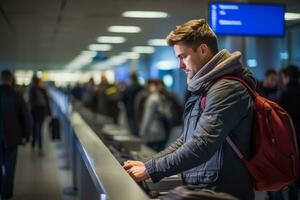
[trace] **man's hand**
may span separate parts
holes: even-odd
[[[127,170],[128,174],[137,182],[140,182],[145,180],[149,178],[149,176],[144,165],[142,166],[134,166]]]
[[[134,166],[144,166],[144,163],[140,161],[129,160],[125,162],[124,163],[123,167],[126,171],[127,170]]]
[[[148,176],[144,163],[139,161],[138,161],[129,160],[124,163],[123,167],[132,178],[137,182],[139,182],[145,180],[149,178],[149,174]]]

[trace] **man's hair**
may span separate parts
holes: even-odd
[[[284,74],[284,75],[290,78],[290,81],[295,82],[293,81],[298,81],[300,77],[300,73],[299,68],[295,65],[288,65],[287,67],[280,71]]]
[[[265,73],[265,77],[267,77],[274,74],[276,75],[278,73],[273,69],[268,69]]]
[[[167,37],[166,40],[169,46],[173,46],[178,43],[181,42],[191,47],[195,50],[197,47],[203,43],[207,45],[213,54],[216,54],[218,51],[217,37],[216,35],[211,29],[205,19],[199,19],[195,20],[191,20],[181,25],[177,26],[175,30],[171,31]]]
[[[13,76],[11,72],[7,69],[6,69],[1,72],[1,76],[2,82],[8,82],[13,81]]]

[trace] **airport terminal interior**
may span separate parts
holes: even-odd
[[[228,180],[228,190],[218,189],[218,183],[240,171],[233,163],[238,162],[242,167],[242,162],[229,147],[224,137],[218,151],[230,151],[235,162],[223,164],[231,169],[219,174],[217,180],[211,181],[210,171],[206,171],[193,185],[186,182],[185,171],[198,166],[186,167],[191,161],[180,166],[173,160],[166,164],[164,158],[186,159],[183,155],[178,157],[177,151],[187,151],[199,160],[199,165],[214,157],[210,152],[210,158],[201,158],[202,154],[196,154],[189,144],[199,140],[198,150],[213,144],[217,133],[208,131],[200,125],[210,121],[212,127],[220,125],[204,113],[214,112],[214,108],[209,101],[203,102],[202,96],[197,98],[198,113],[187,111],[192,98],[198,95],[191,87],[190,71],[186,69],[191,61],[187,61],[184,54],[178,55],[177,43],[170,45],[166,39],[170,32],[189,20],[204,19],[217,37],[218,51],[241,55],[238,63],[255,78],[256,92],[265,98],[277,103],[288,112],[295,127],[293,142],[296,150],[300,139],[300,88],[299,84],[300,68],[300,0],[215,0],[164,0],[158,1],[138,0],[0,0],[0,69],[1,73],[0,100],[0,200],[110,200],[185,199],[296,200],[300,199],[299,157],[296,157],[298,168],[294,170],[298,177],[284,182],[285,186],[278,190],[259,189],[253,185],[253,196],[239,197],[234,195],[244,192],[230,193],[231,189],[244,184],[245,178]],[[180,140],[184,144],[163,157],[155,158],[156,154]],[[139,182],[131,169],[144,169],[148,177]],[[164,167],[157,183],[149,170],[149,165],[153,166],[152,171]],[[222,123],[224,127],[233,120],[237,112],[231,112]],[[144,165],[126,168],[127,160],[139,161]],[[289,97],[284,96],[292,81],[297,87]],[[179,188],[185,194],[196,193],[194,197],[181,196]],[[281,102],[293,102],[293,108],[287,107]],[[187,128],[194,135],[189,138],[184,133]],[[231,99],[225,94],[221,103]],[[213,192],[201,195],[205,188]],[[171,172],[175,165],[181,169]],[[19,131],[17,136],[13,136],[14,131]],[[239,99],[246,100],[240,93]],[[212,98],[208,91],[207,99]],[[291,167],[285,169],[289,174]],[[11,93],[6,93],[9,86]]]

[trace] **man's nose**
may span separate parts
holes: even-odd
[[[179,68],[181,69],[185,69],[186,67],[186,66],[182,60],[179,60]]]

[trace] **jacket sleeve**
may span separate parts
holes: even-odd
[[[206,99],[206,106],[198,121],[192,137],[173,152],[157,159],[150,160],[145,163],[146,169],[153,182],[156,182],[165,177],[179,173],[195,167],[209,160],[220,147],[225,140],[226,136],[230,133],[243,117],[248,113],[247,108],[250,96],[245,88],[239,82],[230,80],[221,80],[212,86],[210,90],[208,91]]]
[[[181,135],[177,140],[168,147],[165,149],[152,156],[151,159],[157,159],[165,156],[172,153],[178,149],[183,143],[183,135]]]

